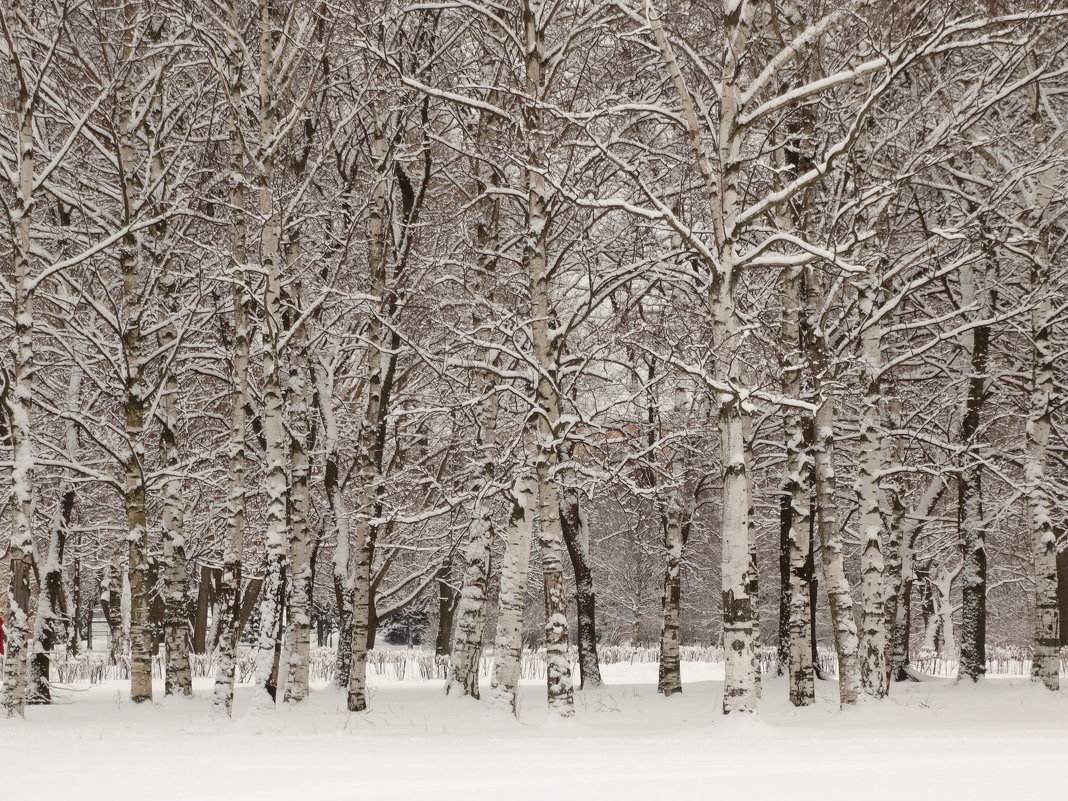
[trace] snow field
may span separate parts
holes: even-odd
[[[488,712],[482,702],[443,696],[442,682],[371,676],[371,710],[358,715],[346,712],[342,692],[320,686],[304,704],[263,714],[250,712],[250,687],[238,687],[234,721],[214,719],[210,712],[210,680],[197,679],[194,699],[169,698],[144,707],[129,703],[127,681],[61,690],[56,706],[29,708],[27,720],[0,724],[0,736],[7,759],[1,798],[15,798],[44,786],[43,799],[184,801],[406,799],[481,798],[490,793],[505,799],[639,799],[817,799],[1007,799],[1041,794],[1050,799],[1066,798],[1062,768],[1068,749],[1068,692],[1051,693],[1025,680],[998,680],[974,688],[939,679],[893,686],[894,697],[841,712],[834,682],[819,682],[817,706],[796,710],[787,703],[784,679],[766,679],[757,718],[733,719],[720,715],[722,665],[684,662],[684,694],[666,700],[655,692],[655,663],[604,665],[605,688],[576,693],[576,716],[568,721],[549,717],[541,681],[522,682],[519,721]]]

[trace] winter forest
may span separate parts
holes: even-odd
[[[334,754],[398,761],[383,733],[414,730],[442,765],[472,762],[471,747],[500,749],[495,765],[538,761],[541,773],[583,783],[583,770],[558,764],[589,737],[616,738],[602,770],[691,752],[699,770],[678,781],[682,797],[722,778],[729,754],[829,737],[828,776],[876,729],[903,730],[881,754],[886,772],[916,731],[988,730],[971,754],[990,774],[1023,766],[996,739],[1021,726],[1039,734],[1017,746],[1031,756],[1068,747],[1068,650],[1068,373],[1068,7],[1046,0],[810,0],[2,0],[0,105],[0,607],[4,636],[0,732],[5,755],[49,771],[45,743],[110,731],[117,743],[199,732],[222,744],[261,734],[249,759],[290,759],[284,736],[346,732],[356,739]]]

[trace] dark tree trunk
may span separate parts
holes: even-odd
[[[577,626],[580,678],[579,689],[602,686],[597,649],[596,616],[596,602],[592,571],[589,561],[588,543],[585,539],[582,529],[583,524],[578,493],[565,489],[562,499],[560,514],[561,530],[574,572],[576,586]]]
[[[82,594],[81,569],[80,559],[76,558],[73,560],[71,584],[71,630],[67,648],[69,656],[77,656],[80,652],[83,629],[83,620],[84,614]]]
[[[375,598],[375,591],[371,591],[368,604],[368,622],[366,640],[366,646],[368,650],[373,649],[375,644],[378,627],[381,621],[378,616]]]
[[[117,664],[122,654],[124,637],[121,606],[122,581],[121,572],[114,564],[108,568],[105,584],[102,588],[100,601],[103,615],[108,626],[111,636],[111,647],[109,656],[111,664]]]
[[[903,613],[900,627],[895,629],[894,655],[891,678],[896,682],[913,680],[908,671],[910,660],[910,650],[912,622],[911,617],[912,605],[911,600],[914,581],[910,576],[903,583],[903,588],[899,603],[903,605]]]
[[[438,586],[438,627],[435,645],[435,655],[440,657],[447,656],[451,653],[453,618],[458,597],[457,592],[449,585],[449,577],[452,563],[451,556],[446,556],[439,573]]]
[[[284,616],[281,612],[286,608],[285,599],[286,595],[287,573],[283,567],[280,578],[278,596],[276,602],[278,606],[278,612],[276,616],[277,622],[274,651],[273,664],[269,678],[266,683],[265,688],[271,699],[277,702],[277,693],[279,677],[280,663],[284,637]]]
[[[809,589],[810,621],[810,633],[811,653],[814,676],[819,680],[825,679],[819,659],[817,635],[817,617],[819,593],[819,581],[816,569],[816,552],[818,537],[816,530],[817,516],[814,499],[810,506],[809,522],[810,526],[809,550],[805,565],[805,579],[808,584]]]
[[[1060,642],[1062,647],[1068,644],[1068,547],[1057,554],[1057,565],[1060,635]]]
[[[149,651],[153,657],[158,656],[160,649],[160,634],[163,629],[166,612],[165,600],[162,593],[158,593],[150,598],[148,612],[148,623]],[[159,585],[160,564],[154,557],[148,560],[147,574],[148,587],[153,588]]]
[[[210,583],[209,579],[210,567],[202,567],[196,603],[192,646],[194,654],[206,654],[207,646],[207,627],[208,613],[211,605],[210,596]]]
[[[778,634],[777,652],[778,660],[777,675],[781,676],[787,674],[790,657],[790,556],[791,548],[790,535],[793,515],[792,500],[788,493],[784,492],[780,500],[779,576],[780,580]]]
[[[237,623],[237,638],[239,641],[258,601],[263,582],[260,578],[250,579],[241,595],[240,600],[240,611]]]
[[[47,601],[43,606],[47,616],[37,621],[39,632],[36,638],[37,644],[30,663],[27,704],[51,704],[50,683],[50,665],[51,655],[58,643],[60,633],[65,627],[64,621],[70,619],[63,579],[63,564],[67,533],[74,508],[75,494],[72,484],[67,483],[53,532],[55,551],[55,561],[50,560],[46,571],[41,580],[42,592],[46,593]],[[39,615],[43,608],[39,604]]]

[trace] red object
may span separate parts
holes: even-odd
[[[5,653],[5,637],[3,625],[3,620],[4,619],[0,618],[0,656],[3,656]]]

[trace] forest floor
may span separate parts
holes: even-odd
[[[26,721],[0,721],[0,798],[157,801],[255,799],[259,801],[480,798],[490,794],[507,801],[593,799],[704,800],[910,799],[963,798],[976,801],[1037,797],[1068,799],[1063,770],[1068,752],[1068,691],[1053,694],[1023,679],[988,679],[976,687],[941,679],[894,685],[892,698],[840,712],[834,682],[819,682],[817,705],[796,710],[787,703],[784,679],[766,679],[759,715],[747,720],[721,716],[721,665],[683,663],[684,694],[667,699],[656,694],[656,663],[605,665],[606,687],[576,693],[576,716],[568,721],[548,717],[541,681],[523,682],[520,720],[487,713],[483,703],[443,696],[441,681],[371,677],[371,710],[360,714],[347,713],[341,692],[321,687],[302,706],[251,714],[249,687],[238,687],[235,721],[215,720],[210,713],[210,681],[197,679],[195,697],[136,706],[129,702],[126,681],[60,689],[54,706],[29,708]]]

